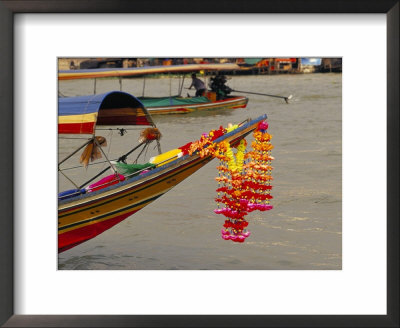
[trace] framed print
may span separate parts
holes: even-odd
[[[270,327],[323,326],[398,326],[398,102],[399,1],[309,2],[300,4],[296,1],[248,3],[243,2],[187,4],[180,2],[95,1],[88,3],[69,1],[0,1],[1,17],[2,106],[4,113],[2,132],[5,153],[2,160],[1,274],[0,321],[3,326],[161,326],[166,324],[180,326],[265,326]],[[210,197],[209,189],[195,188],[208,178],[207,170],[177,191],[183,202],[175,203],[166,195],[157,200],[157,215],[166,219],[162,222],[151,220],[147,212],[136,222],[121,223],[122,230],[115,230],[118,242],[109,241],[106,233],[82,242],[67,237],[61,253],[57,254],[56,245],[60,246],[60,233],[53,222],[56,208],[55,193],[63,192],[73,176],[61,182],[53,168],[62,151],[55,125],[56,119],[69,128],[77,116],[57,118],[54,111],[58,98],[81,99],[93,91],[103,114],[114,104],[119,112],[131,107],[133,99],[125,96],[128,105],[115,102],[113,97],[127,92],[158,97],[175,87],[172,81],[163,89],[147,79],[144,87],[131,87],[133,79],[102,79],[93,84],[63,82],[60,77],[72,73],[85,74],[79,59],[120,59],[162,61],[161,67],[184,64],[176,60],[203,58],[197,74],[208,78],[201,65],[220,65],[224,58],[235,58],[235,65],[245,65],[239,59],[274,59],[274,65],[265,62],[263,68],[295,69],[296,58],[303,58],[311,70],[310,58],[341,58],[344,73],[278,75],[269,85],[256,78],[228,77],[232,91],[243,92],[256,103],[245,110],[250,118],[266,112],[271,131],[277,131],[277,174],[285,170],[285,160],[297,161],[297,166],[286,166],[287,180],[279,178],[274,217],[255,222],[247,249],[241,244],[207,235],[206,222],[216,222],[207,206],[196,204],[197,200]],[[198,134],[206,138],[208,130],[239,121],[239,109],[222,114],[186,116],[185,130],[167,115],[154,121],[171,146],[162,150],[179,149]],[[103,176],[97,175],[76,186],[95,197],[103,192],[95,182]],[[151,103],[141,107],[143,100],[133,106],[141,123],[150,124]],[[177,79],[187,101],[205,96],[183,88],[195,83],[196,75],[183,81]],[[167,168],[172,162],[162,165],[155,154],[142,178]],[[125,132],[132,141],[133,132],[127,128],[118,135],[105,129],[107,143],[114,145]],[[309,226],[306,212],[314,208],[325,209],[315,217],[316,226]],[[104,160],[109,154],[95,137],[92,141]],[[192,226],[181,220],[189,210],[197,220]],[[156,242],[145,234],[144,224],[158,237]],[[108,187],[106,206],[110,206],[114,187]],[[69,232],[81,224],[69,221],[64,224]],[[104,60],[99,72],[109,72],[107,65],[117,65]],[[320,177],[309,190],[306,184],[319,173]],[[289,178],[298,181],[295,192],[290,190]],[[264,243],[258,243],[257,226],[266,239]],[[127,187],[129,181],[120,180],[115,188]],[[144,152],[160,150],[155,143]],[[93,222],[99,222],[92,205]],[[283,229],[278,220],[286,220],[288,224]],[[285,214],[285,202],[293,204]],[[92,121],[85,115],[85,128]],[[58,115],[64,111],[58,100]],[[275,250],[285,248],[285,257]],[[121,168],[110,160],[110,168]],[[287,56],[295,60],[279,61]],[[143,200],[155,196],[145,194]]]

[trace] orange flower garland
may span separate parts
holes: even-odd
[[[273,157],[270,156],[270,152],[273,148],[270,142],[272,136],[267,133],[268,124],[265,122],[261,122],[253,134],[255,139],[252,143],[252,151],[245,153],[246,141],[242,138],[235,158],[229,143],[221,143],[213,155],[220,160],[220,164],[217,168],[219,171],[219,175],[216,179],[219,185],[217,189],[218,197],[215,199],[218,204],[218,208],[213,212],[224,215],[227,219],[224,224],[224,229],[221,230],[222,238],[226,240],[231,240],[235,242],[243,242],[251,233],[246,230],[248,223],[244,217],[250,212],[256,210],[264,211],[273,209],[269,202],[273,197],[269,194],[272,187],[269,182],[272,180],[271,172],[272,168],[270,164]],[[244,165],[245,159],[249,161]],[[220,209],[220,204],[223,205]]]
[[[256,210],[265,211],[274,208],[270,204],[270,199],[274,198],[269,194],[272,187],[270,183],[272,179],[271,172],[273,168],[270,165],[273,158],[270,154],[273,147],[270,142],[272,136],[267,133],[268,126],[268,122],[260,122],[253,134],[255,140],[251,144],[252,150],[246,153],[246,149],[247,143],[245,139],[241,140],[235,156],[229,143],[225,141],[215,144],[214,141],[221,136],[238,127],[236,126],[231,126],[225,129],[221,126],[218,130],[214,130],[207,134],[203,134],[199,140],[185,145],[180,148],[184,154],[192,155],[196,151],[199,153],[200,157],[211,156],[220,160],[220,165],[217,167],[219,174],[216,180],[218,182],[217,197],[215,200],[218,204],[218,208],[213,211],[217,214],[222,214],[227,218],[221,231],[222,238],[226,240],[231,240],[235,242],[243,242],[251,234],[247,230],[248,222],[244,219],[248,213]]]

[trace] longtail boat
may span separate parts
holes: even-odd
[[[60,70],[57,78],[61,81],[65,80],[86,79],[94,79],[94,93],[96,93],[96,79],[101,78],[110,78],[115,77],[120,79],[120,85],[122,91],[122,85],[121,80],[125,77],[145,77],[150,75],[163,74],[176,74],[183,77],[179,80],[178,94],[160,97],[138,97],[152,115],[167,114],[180,114],[203,110],[217,110],[226,109],[245,108],[248,102],[248,98],[244,96],[239,96],[229,95],[229,92],[222,93],[221,91],[212,88],[206,92],[204,96],[196,97],[187,97],[181,96],[185,79],[185,74],[203,71],[206,72],[225,72],[238,70],[241,68],[235,64],[228,63],[224,64],[193,64],[183,65],[153,66],[126,68],[108,68],[92,69],[70,70]],[[145,81],[144,79],[143,91],[145,86]],[[207,80],[207,75],[205,75],[205,80]],[[206,86],[208,81],[205,81]]]
[[[127,93],[116,91],[107,93],[91,96],[59,98],[58,111],[58,129],[59,135],[84,135],[88,136],[83,145],[59,162],[58,167],[59,173],[66,177],[74,185],[74,189],[60,192],[58,196],[58,251],[63,252],[97,236],[151,203],[202,167],[211,160],[212,156],[204,155],[199,150],[189,151],[190,143],[164,153],[159,148],[159,154],[143,164],[127,164],[127,157],[135,151],[142,153],[155,140],[159,147],[159,133],[148,111],[137,98]],[[127,153],[121,156],[115,161],[108,159],[105,151],[101,150],[104,140],[96,132],[102,126],[109,127],[118,125],[133,125],[146,127],[143,131],[151,131],[147,134],[141,133],[140,145],[135,146]],[[102,153],[108,164],[106,168],[87,181],[81,184],[74,182],[72,178],[68,178],[62,166],[71,156],[78,153],[84,147],[85,149],[80,159],[84,166],[87,166],[90,159],[95,160],[99,158],[96,154]],[[254,120],[249,119],[239,124],[230,130],[220,127],[219,134],[213,133],[215,145],[225,140],[234,146],[257,127],[258,123],[266,119],[266,114]]]

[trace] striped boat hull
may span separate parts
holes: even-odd
[[[180,105],[176,105],[157,107],[147,107],[148,112],[152,115],[171,114],[183,114],[197,111],[208,110],[219,110],[228,109],[245,108],[248,102],[248,98],[241,96],[232,97],[212,102],[193,104]]]
[[[129,183],[117,188],[107,191],[99,198],[97,194],[82,201],[78,201],[59,208],[59,247],[59,251],[68,250],[70,245],[76,245],[98,235],[149,204],[165,193],[180,182],[192,174],[208,162],[211,158],[196,158],[186,163],[179,163],[179,165],[170,167],[160,174],[152,178],[139,183],[135,182]]]

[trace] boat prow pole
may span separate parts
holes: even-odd
[[[286,97],[284,96],[273,95],[261,93],[252,92],[246,91],[232,90],[230,91],[236,92],[250,94],[266,96],[271,97],[279,98],[284,99],[287,104],[289,103],[289,100],[293,98],[293,95],[290,95]]]

